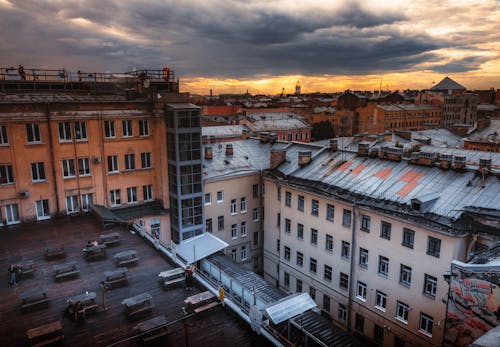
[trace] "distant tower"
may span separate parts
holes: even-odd
[[[296,95],[300,95],[301,93],[301,88],[300,83],[298,80],[295,87],[295,93]]]

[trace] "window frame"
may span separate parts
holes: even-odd
[[[139,136],[141,137],[145,137],[150,136],[149,120],[145,119],[139,119]]]
[[[311,215],[317,217],[319,216],[319,201],[314,199],[312,199],[311,202]]]
[[[384,239],[389,240],[391,239],[392,225],[391,223],[385,221],[381,221],[380,233],[380,237]]]
[[[285,194],[285,206],[287,207],[291,207],[292,201],[291,203],[292,197],[292,193],[288,191],[286,191]]]
[[[329,234],[325,234],[325,250],[331,253],[333,253],[333,246],[334,241],[333,240],[333,236]]]
[[[343,213],[342,224],[344,227],[351,227],[352,223],[352,211],[347,209],[343,209]]]
[[[113,120],[105,120],[104,123],[104,136],[107,140],[108,139],[116,138],[116,134],[115,121]]]
[[[367,291],[367,287],[366,283],[362,282],[358,280],[357,283],[356,289],[356,293],[355,297],[359,299],[364,302],[366,302]]]
[[[135,153],[128,153],[124,155],[125,171],[131,171],[136,170],[135,159]]]
[[[438,258],[440,257],[441,243],[441,239],[436,238],[431,236],[428,236],[427,249],[427,254],[432,256]]]
[[[153,195],[153,185],[149,184],[151,185],[143,185],[143,201],[150,201],[154,200]]]
[[[32,180],[33,183],[42,182],[43,182],[47,181],[45,169],[44,162],[35,162],[30,164]],[[35,169],[37,171],[32,171]]]
[[[119,164],[118,155],[111,155],[107,156],[107,172],[108,174],[113,173],[119,173]]]
[[[119,189],[111,189],[110,192],[110,206],[112,207],[121,206],[121,190]]]
[[[296,265],[302,267],[303,267],[303,259],[304,257],[302,252],[296,251]]]
[[[137,187],[127,187],[127,204],[137,204],[138,202],[138,200]]]
[[[412,249],[414,248],[414,243],[415,231],[411,229],[404,227],[403,230],[402,246]]]
[[[419,332],[420,332],[430,337],[432,337],[433,325],[434,321],[433,317],[422,312],[420,313],[419,326]],[[424,328],[422,323],[426,323],[425,324]]]
[[[41,144],[42,140],[40,128],[38,123],[26,123],[26,127],[27,141],[28,144]],[[32,140],[30,142],[30,138],[31,136]]]
[[[247,212],[247,202],[246,197],[241,197],[240,200],[240,213],[242,214]]]
[[[437,294],[438,279],[435,277],[426,273],[425,272],[424,279],[424,283],[423,294],[428,297],[434,299],[436,298]]]
[[[395,319],[396,319],[404,323],[404,324],[408,324],[409,312],[410,307],[406,303],[400,302],[402,301],[397,300],[396,310]],[[400,315],[401,313],[402,315],[402,316]]]
[[[312,273],[317,274],[317,260],[314,258],[310,257],[309,272]]]
[[[241,237],[246,237],[248,232],[247,231],[247,223],[246,221],[242,221],[240,224],[240,233]]]
[[[361,225],[360,230],[367,232],[370,232],[371,224],[371,217],[367,215],[361,215]]]
[[[378,270],[378,274],[382,276],[387,278],[389,273],[389,258],[386,257],[382,255],[379,255]]]
[[[124,119],[126,120],[122,120],[122,137],[127,138],[133,137],[133,121],[130,119]]]
[[[326,220],[331,221],[329,222],[334,222],[335,208],[335,206],[331,204],[327,204],[326,207]]]
[[[360,247],[359,254],[359,266],[362,268],[367,269],[368,267],[369,254],[369,250],[364,248]]]
[[[152,168],[152,153],[150,152],[142,152],[141,155],[141,169],[147,169]]]
[[[400,264],[400,274],[399,283],[404,286],[409,288],[411,285],[412,268],[404,264]]]
[[[384,312],[386,311],[387,305],[387,294],[381,291],[377,290],[376,289],[375,298],[375,308],[376,308]]]
[[[297,198],[297,210],[303,212],[304,210],[305,203],[305,199],[303,195],[298,195]]]

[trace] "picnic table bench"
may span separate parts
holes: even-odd
[[[113,287],[113,285],[122,284],[120,283],[125,283],[128,281],[127,274],[128,270],[125,266],[125,268],[122,268],[114,270],[104,271],[104,274],[106,282],[111,286],[111,290]]]
[[[25,262],[17,264],[17,267],[21,270],[20,277],[23,278],[26,276],[33,276],[34,274],[34,267],[33,269],[34,261],[32,260],[30,260]]]
[[[28,345],[34,347],[45,346],[64,339],[63,331],[62,328],[60,320],[29,329],[26,332]]]
[[[167,324],[166,317],[162,315],[141,322],[137,324],[134,328],[134,330],[138,330],[141,335],[141,340],[144,342],[151,342],[167,335],[168,331],[166,324]]]
[[[121,238],[119,233],[117,232],[111,232],[113,233],[109,233],[100,235],[100,238],[103,244],[110,246],[121,242]]]
[[[185,280],[184,270],[179,267],[174,269],[161,272],[157,275],[160,277],[160,281],[165,288],[168,288],[176,284],[183,283]]]
[[[89,260],[101,257],[105,257],[106,255],[106,251],[105,251],[107,247],[105,244],[97,244],[99,245],[95,245],[84,247],[83,251],[87,260]]]
[[[19,297],[22,301],[22,305],[21,306],[23,310],[37,306],[41,306],[43,304],[47,304],[48,302],[47,294],[48,288],[38,288],[32,290],[26,291],[20,294]]]
[[[122,303],[125,307],[126,315],[127,313],[128,318],[133,318],[141,314],[146,313],[151,313],[154,306],[151,302],[152,296],[148,293],[143,293],[123,300]]]
[[[45,258],[49,260],[50,259],[61,258],[66,256],[66,251],[65,253],[64,247],[60,246],[62,247],[47,247],[45,250]]]
[[[209,291],[206,291],[201,293],[193,295],[185,299],[184,302],[187,306],[188,310],[197,313],[201,312],[218,305],[216,296]]]
[[[140,259],[137,255],[137,251],[135,250],[126,250],[128,251],[123,251],[115,254],[114,256],[115,262],[117,266],[125,266],[129,265],[136,264],[139,259]]]
[[[98,305],[95,301],[96,296],[96,292],[86,292],[84,293],[78,294],[68,298],[68,302],[69,301],[74,304],[80,302],[82,306],[81,312],[85,315],[86,315],[88,311],[93,312],[97,311]]]
[[[80,271],[76,269],[76,262],[73,261],[71,262],[57,264],[53,266],[53,270],[55,275],[56,280],[78,275]]]

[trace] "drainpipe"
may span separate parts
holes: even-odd
[[[80,179],[80,175],[79,173],[77,152],[76,143],[76,130],[74,129],[75,123],[73,119],[73,124],[70,123],[70,130],[72,138],[73,150],[74,157],[75,163],[75,171],[77,186],[78,202],[80,207],[80,211],[82,210],[83,206],[81,206],[82,202],[81,192]],[[89,155],[89,166],[90,164],[91,158]],[[72,128],[71,126],[72,124],[73,126]]]
[[[45,102],[45,108],[46,118],[48,126],[49,142],[48,140],[51,162],[53,179],[54,183],[54,191],[56,199],[56,207],[57,215],[60,214],[60,210],[58,190],[58,181],[57,181],[55,165],[56,165],[54,157],[53,144],[53,137],[51,128],[50,109],[49,102]]]
[[[263,248],[263,239],[262,241],[264,233],[263,229],[264,223],[264,207],[263,200],[264,202],[263,193],[263,171],[262,168],[259,172],[259,209],[260,217],[259,230],[258,245],[257,243],[259,258],[259,268],[258,266],[259,273],[263,274],[263,255],[264,257]]]
[[[352,220],[351,227],[352,225],[351,234],[351,247],[350,266],[350,270],[348,290],[348,298],[347,321],[347,331],[350,332],[351,330],[351,319],[352,315],[351,313],[352,309],[353,291],[354,276],[355,266],[354,262],[356,245],[355,239],[356,221],[356,203],[355,200],[352,204]]]
[[[467,250],[466,258],[466,262],[468,262],[469,261],[471,257],[472,251],[477,241],[479,235],[478,233],[474,233],[473,235],[472,233],[472,238],[471,242],[468,247]]]

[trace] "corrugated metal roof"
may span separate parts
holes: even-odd
[[[310,297],[308,293],[296,293],[271,304],[267,306],[264,310],[266,314],[271,320],[274,324],[278,324],[289,319],[301,314],[306,311],[316,307],[315,301]]]
[[[202,136],[228,137],[235,136],[241,136],[245,127],[241,125],[228,125],[226,126],[212,126],[202,127]]]
[[[435,106],[430,105],[426,105],[404,104],[392,104],[390,105],[379,105],[376,107],[383,109],[387,111],[409,111],[428,110],[441,110],[440,108]]]

